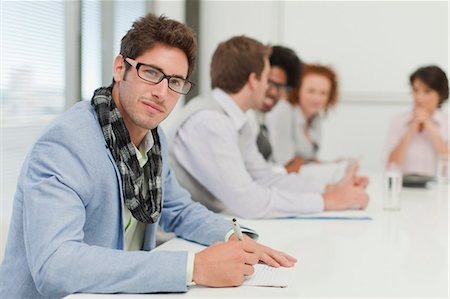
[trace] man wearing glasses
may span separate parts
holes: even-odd
[[[312,181],[295,174],[287,174],[274,171],[273,166],[267,163],[259,152],[256,143],[256,139],[245,114],[249,109],[264,110],[269,85],[268,81],[270,72],[269,56],[272,50],[253,39],[243,36],[237,36],[219,44],[212,58],[210,74],[212,91],[208,96],[195,98],[181,110],[179,117],[168,135],[171,164],[180,183],[190,191],[194,200],[198,200],[214,211],[227,211],[244,218],[265,218],[295,216],[301,214],[319,212],[325,210],[364,209],[368,202],[368,196],[361,187],[356,186],[353,174],[337,185],[328,185],[324,182]]]
[[[150,14],[136,22],[122,40],[120,53],[115,60],[113,85],[96,89],[91,101],[78,103],[52,124],[36,142],[28,155],[19,178],[4,261],[0,267],[0,298],[60,298],[72,293],[124,293],[185,292],[191,283],[219,287],[240,285],[247,275],[253,274],[253,265],[261,261],[274,266],[292,266],[296,260],[288,255],[259,244],[245,234],[242,242],[232,235],[231,224],[199,204],[192,202],[188,193],[179,186],[168,165],[167,143],[159,124],[173,109],[181,94],[187,94],[193,85],[188,80],[196,60],[196,34],[186,26],[175,21]],[[155,245],[155,232],[158,225],[167,231],[172,231],[181,237],[207,245],[222,241],[195,254],[184,252],[149,252]]]
[[[300,77],[301,67],[302,63],[294,51],[288,48],[280,46],[272,46],[272,51],[269,59],[271,67],[268,79],[268,87],[263,105],[260,110],[250,110],[248,114],[250,122],[257,137],[257,143],[258,149],[266,161],[272,162],[272,147],[270,143],[269,133],[266,123],[266,113],[270,112],[280,99],[286,97],[288,93],[297,86]],[[277,171],[284,172],[297,172],[304,161],[299,157],[293,157],[293,159],[283,166],[274,166]],[[282,134],[283,130],[275,133]]]

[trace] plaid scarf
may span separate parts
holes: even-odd
[[[162,164],[161,147],[157,128],[151,130],[154,141],[154,145],[148,153],[148,161],[142,169],[140,166],[136,154],[135,148],[132,143],[129,134],[122,117],[112,98],[112,86],[107,87],[102,87],[96,90],[92,98],[91,103],[95,110],[107,145],[111,152],[121,176],[124,202],[125,206],[129,209],[135,219],[141,222],[148,223],[156,223],[161,211],[162,187],[162,181],[161,177],[162,169]],[[148,183],[149,189],[145,198],[142,194],[142,188],[144,180],[144,173],[148,175],[149,179]]]

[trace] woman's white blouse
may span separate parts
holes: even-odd
[[[302,112],[298,106],[294,106],[285,100],[280,100],[274,108],[266,116],[266,122],[270,137],[273,152],[272,154],[275,162],[284,165],[290,161],[295,156],[299,156],[307,160],[313,160],[317,159],[317,153],[320,146],[322,126],[322,116],[318,115],[315,117],[308,131],[313,143],[311,143],[305,135],[306,120]]]

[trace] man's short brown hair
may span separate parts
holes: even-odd
[[[246,83],[251,73],[255,73],[258,80],[264,68],[264,58],[268,58],[271,52],[271,48],[266,46],[254,39],[244,36],[236,36],[224,42],[220,43],[213,55],[211,65],[210,75],[212,88],[220,88],[228,93],[235,93],[242,89]]]
[[[120,53],[124,57],[128,57],[134,59],[152,48],[159,43],[182,50],[187,57],[188,63],[188,72],[187,77],[189,77],[193,72],[197,55],[197,44],[196,33],[186,25],[174,20],[168,19],[163,15],[159,17],[150,13],[139,19],[133,23],[132,27],[122,39]],[[126,71],[130,66],[126,64]]]

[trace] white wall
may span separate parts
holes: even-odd
[[[212,55],[219,42],[223,41],[232,36],[245,34],[266,43],[276,44],[280,43],[295,50],[303,61],[331,65],[338,72],[340,84],[340,104],[330,114],[325,122],[323,144],[320,156],[326,158],[345,156],[362,156],[363,169],[370,171],[380,171],[386,132],[388,123],[394,114],[410,109],[411,101],[408,79],[410,73],[420,66],[436,63],[448,73],[448,3],[444,1],[437,2],[423,1],[224,1],[203,1],[201,7],[200,56],[200,75],[201,93],[209,92],[209,66]]]
[[[209,69],[212,55],[219,43],[228,39],[236,35],[245,35],[259,40],[265,43],[274,42],[278,42],[278,17],[280,6],[279,2],[275,1],[202,1],[200,8],[200,26],[199,51],[200,91],[202,94],[206,93],[210,90]]]
[[[169,18],[177,20],[181,22],[185,22],[185,0],[169,0],[171,1],[163,0],[153,0],[149,4],[150,11],[156,14],[164,14]]]
[[[371,99],[403,96],[407,96],[409,89],[406,77],[420,65],[439,64],[448,72],[448,2],[415,1],[367,2],[306,2],[292,1],[285,3],[283,26],[285,34],[284,41],[294,47],[305,61],[328,63],[336,67],[341,76],[341,90],[346,95],[361,98],[362,95],[369,95]]]

